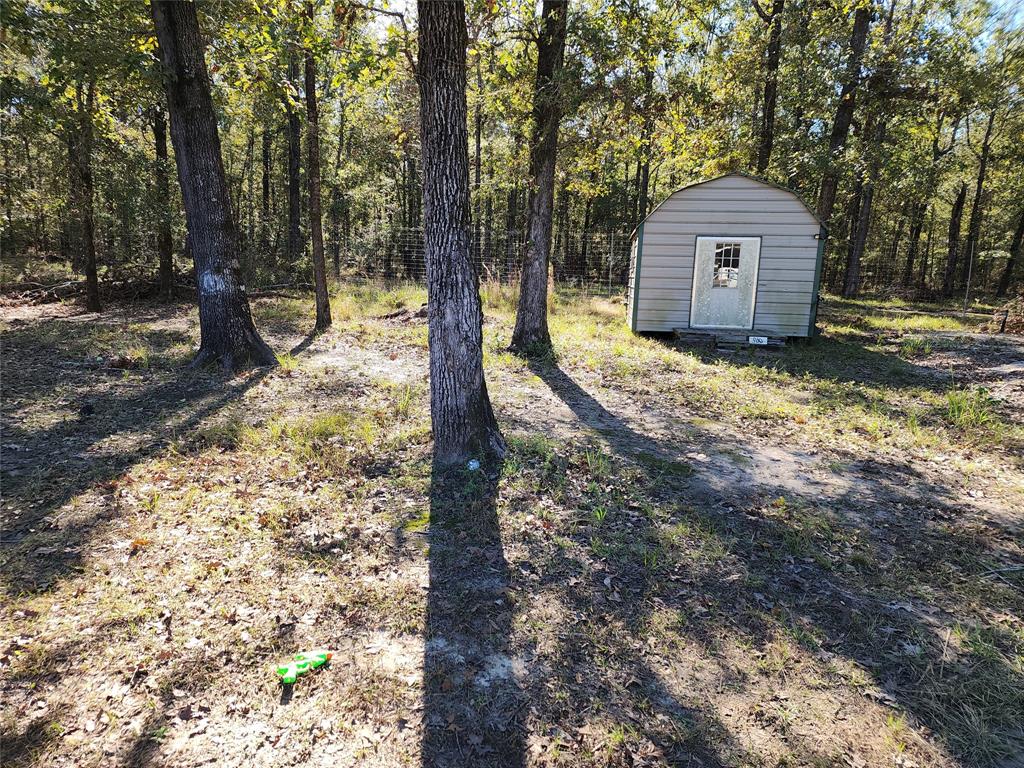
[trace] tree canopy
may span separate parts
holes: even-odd
[[[569,6],[564,62],[555,82],[561,115],[555,185],[552,259],[557,280],[624,282],[629,233],[646,213],[676,187],[729,170],[756,172],[792,188],[814,207],[824,185],[835,185],[823,287],[846,293],[900,290],[917,295],[962,294],[968,278],[978,294],[1019,289],[1024,270],[1011,254],[1024,200],[1024,57],[1019,14],[981,0],[581,0]],[[319,150],[326,259],[335,269],[389,277],[422,276],[421,163],[415,8],[374,2],[277,0],[259,3],[237,1],[199,5],[242,268],[249,285],[308,284],[313,275],[306,136],[288,129],[307,120],[303,56],[311,57],[319,104]],[[17,0],[3,4],[2,234],[9,282],[29,258],[84,270],[81,177],[73,173],[85,128],[90,130],[96,262],[100,283],[149,279],[156,285],[160,222],[170,217],[177,280],[189,283],[180,191],[160,192],[153,120],[163,102],[154,32],[145,7],[128,0]],[[511,275],[524,251],[531,188],[530,157],[540,15],[536,4],[522,0],[476,0],[468,4],[468,115],[474,258],[483,274]],[[288,248],[289,234],[298,225],[299,247]],[[303,142],[297,157],[288,142]]]

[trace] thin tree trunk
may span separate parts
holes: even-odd
[[[533,189],[528,218],[528,241],[522,269],[516,321],[510,348],[522,353],[539,348],[549,348],[551,343],[547,322],[547,290],[553,218],[554,186],[558,131],[561,116],[558,79],[561,73],[565,45],[567,0],[544,0],[538,42],[538,64],[533,107],[534,133],[531,145],[530,173]]]
[[[83,256],[81,223],[81,218],[78,214],[81,203],[81,182],[78,170],[78,130],[77,124],[69,127],[65,137],[67,153],[67,181],[68,195],[62,214],[62,227],[63,233],[61,247],[63,259],[69,256],[73,272],[82,271]]]
[[[276,357],[254,327],[244,287],[240,279],[237,237],[231,213],[228,187],[224,172],[218,131],[195,4],[170,0],[154,0],[151,5],[164,73],[174,150],[188,228],[189,249],[194,259],[198,293],[201,345],[192,365],[197,366],[216,361],[228,372],[248,363],[275,365]]]
[[[829,140],[828,163],[822,178],[817,208],[818,218],[828,227],[835,202],[839,178],[839,169],[838,162],[844,148],[854,113],[856,92],[861,82],[861,68],[869,31],[871,16],[870,4],[861,4],[855,12],[845,76],[843,82],[838,105]]]
[[[874,185],[870,181],[865,183],[851,247],[848,253],[843,289],[843,296],[847,298],[856,297],[860,291],[863,258],[870,221],[874,194]]]
[[[86,279],[86,304],[89,311],[101,311],[101,304],[99,296],[94,203],[94,180],[92,162],[92,156],[94,132],[93,125],[93,113],[95,106],[96,87],[94,81],[90,81],[86,87],[86,93],[83,100],[81,91],[83,87],[78,87],[77,110],[76,143],[72,155],[77,173],[77,185],[78,197],[77,204],[80,223],[82,254],[82,262]]]
[[[1000,277],[997,287],[996,295],[999,297],[1005,296],[1010,286],[1016,265],[1021,258],[1022,250],[1022,245],[1024,245],[1024,209],[1022,209],[1019,215],[1017,226],[1013,235],[1009,251],[1009,256]]]
[[[883,147],[886,133],[886,123],[884,119],[876,118],[870,127],[871,143],[866,180],[864,184],[852,248],[849,252],[843,290],[844,297],[851,298],[860,294],[862,268],[872,213],[875,189],[880,171]]]
[[[336,279],[340,279],[341,273],[341,214],[344,203],[344,198],[340,186],[340,173],[346,135],[344,94],[341,93],[338,100],[339,120],[336,152],[334,163],[334,183],[332,189],[330,212],[332,239],[332,257],[334,274]]]
[[[777,100],[778,72],[781,56],[782,24],[785,0],[774,0],[770,14],[763,14],[759,5],[755,5],[758,11],[770,26],[769,37],[765,58],[765,74],[759,143],[756,166],[757,173],[762,175],[766,173],[770,162],[774,143],[774,129]]]
[[[557,224],[554,239],[554,251],[552,258],[555,263],[555,276],[558,281],[562,281],[566,278],[567,254],[565,246],[568,223],[568,191],[564,188],[558,193],[557,216]]]
[[[933,205],[929,212],[928,232],[925,242],[925,247],[919,275],[919,287],[921,291],[927,290],[927,285],[930,269],[935,219],[935,209]]]
[[[636,220],[637,224],[645,218],[648,212],[650,171],[651,142],[654,126],[651,101],[653,92],[654,76],[653,64],[646,64],[644,68],[644,113],[641,131],[640,154],[637,171],[637,209]]]
[[[588,274],[589,244],[589,238],[592,220],[593,199],[588,197],[585,204],[583,226],[581,234],[581,240],[579,270],[579,277],[581,286],[585,282]]]
[[[990,144],[996,113],[994,108],[989,115],[984,136],[979,162],[978,174],[968,226],[968,233],[963,252],[964,257],[961,268],[960,285],[965,287],[968,281],[971,264],[975,256],[980,237],[981,222],[984,205],[984,187],[990,152]]]
[[[171,226],[170,196],[168,172],[168,157],[166,117],[162,106],[158,105],[153,109],[153,128],[156,159],[155,180],[158,209],[158,225],[157,240],[159,260],[158,282],[160,296],[166,300],[173,298],[173,242]]]
[[[920,244],[920,240],[924,225],[924,219],[927,205],[923,202],[913,204],[912,215],[909,237],[908,250],[902,282],[903,288],[909,288],[913,279],[915,264]]]
[[[467,34],[464,2],[418,1],[419,55],[417,78],[421,97],[421,123],[424,205],[424,239],[429,309],[428,332],[430,359],[431,411],[435,466],[456,465],[471,457],[486,458],[502,456],[506,450],[487,393],[482,362],[482,314],[477,275],[471,258],[466,87],[466,58]]]
[[[290,96],[286,95],[284,99],[287,121],[287,176],[288,204],[286,257],[288,268],[294,268],[301,257],[303,248],[301,225],[301,194],[300,181],[301,159],[301,122],[298,114],[291,102]],[[287,75],[289,83],[294,83],[297,78],[297,60],[293,52],[289,55]]]
[[[506,236],[505,259],[504,271],[507,276],[512,274],[516,253],[516,245],[515,241],[517,217],[516,212],[519,196],[519,191],[517,186],[513,185],[509,190],[507,196],[506,225]]]
[[[489,146],[487,160],[487,170],[488,190],[485,205],[484,238],[483,249],[484,261],[490,270],[494,263],[493,246],[494,206],[493,182],[494,176],[493,151]]]
[[[944,296],[948,297],[953,293],[955,276],[959,258],[962,215],[965,203],[967,190],[966,183],[962,182],[951,211],[948,238],[947,258],[945,267],[942,290]]]
[[[638,225],[642,217],[640,210],[640,194],[642,170],[642,160],[638,156],[636,164],[635,174],[633,187],[635,191],[632,201],[633,218],[632,223],[634,227]]]
[[[483,119],[482,102],[483,84],[480,59],[480,54],[476,53],[476,82],[474,119],[475,127],[475,160],[473,198],[474,204],[474,231],[473,246],[474,260],[477,265],[481,265],[481,201],[480,197],[482,170],[482,135]]]
[[[266,257],[269,247],[271,193],[272,153],[272,132],[265,127],[261,137],[261,157],[262,163],[261,186],[261,217],[260,228],[261,232],[260,239],[263,256]]]
[[[311,49],[307,47],[304,56],[305,93],[307,120],[307,181],[309,201],[309,217],[310,223],[316,311],[315,332],[323,332],[332,324],[326,274],[321,209],[321,174],[319,134],[319,114],[316,91],[316,65]],[[309,24],[313,23],[314,17],[312,0],[306,0],[305,13]]]

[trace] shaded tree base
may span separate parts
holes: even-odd
[[[191,370],[198,370],[215,364],[226,374],[230,374],[252,367],[275,367],[278,363],[276,355],[270,347],[258,336],[247,339],[245,343],[225,350],[219,350],[211,346],[202,346],[187,367]]]

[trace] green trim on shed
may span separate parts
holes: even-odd
[[[632,307],[631,330],[635,333],[637,329],[640,276],[643,242],[643,236],[644,224],[642,221],[636,230],[637,244],[636,255],[633,274],[633,290]]]
[[[823,265],[824,250],[828,236],[828,232],[825,226],[821,225],[819,231],[815,271],[814,275],[812,304],[809,318],[808,337],[814,337],[815,331],[819,300],[820,286],[820,282]]]

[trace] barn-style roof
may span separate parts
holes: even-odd
[[[801,195],[791,188],[777,183],[759,176],[736,170],[710,178],[689,183],[675,190],[667,196],[646,215],[640,222],[641,225],[662,206],[666,201],[679,192],[716,181],[727,177],[736,176],[743,177],[762,184],[773,187],[790,194],[798,200],[818,223],[822,228],[827,229],[814,210],[804,199]],[[630,234],[631,239],[635,236],[640,224]]]

